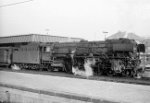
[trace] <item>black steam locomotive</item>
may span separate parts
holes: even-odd
[[[90,41],[92,42],[87,41],[63,43],[29,43],[25,45],[19,45],[12,47],[1,47],[0,50],[0,54],[1,58],[0,60],[0,64],[8,64],[8,66],[14,65],[14,64],[18,66],[22,69],[33,69],[42,70],[44,69],[50,71],[56,71],[54,70],[64,71],[70,73],[72,72],[72,67],[75,66],[79,68],[80,69],[84,69],[84,61],[87,59],[94,58],[95,60],[95,65],[92,65],[93,70],[95,75],[100,75],[104,74],[109,75],[113,75],[120,74],[126,76],[134,76],[136,73],[140,68],[140,54],[141,52],[145,52],[145,48],[144,44],[137,44],[134,40],[126,39],[112,39],[114,40],[98,41]]]

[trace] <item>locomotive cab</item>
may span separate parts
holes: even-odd
[[[138,52],[142,52],[145,53],[145,45],[143,44],[138,44],[137,46],[137,50]]]

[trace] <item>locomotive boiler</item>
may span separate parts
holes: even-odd
[[[92,65],[93,70],[95,75],[100,75],[104,74],[109,75],[115,75],[120,74],[124,76],[135,76],[139,68],[140,62],[140,52],[144,52],[145,50],[145,48],[143,44],[137,44],[135,40],[125,39],[112,39],[114,40],[98,41],[89,42],[87,41],[75,43],[59,43],[54,45],[53,48],[52,57],[54,60],[53,64],[54,63],[57,68],[58,63],[60,66],[60,63],[66,72],[71,72],[71,67],[77,67],[82,70],[84,70],[84,64],[87,59],[94,58],[96,61],[95,65]],[[56,62],[57,61],[56,65],[54,62]]]

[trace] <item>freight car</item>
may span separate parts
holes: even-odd
[[[92,65],[93,70],[95,75],[99,75],[103,74],[112,75],[120,74],[126,76],[134,76],[138,70],[139,69],[140,61],[140,52],[144,52],[145,50],[144,45],[142,44],[137,44],[134,40],[126,39],[113,39],[115,40],[97,41],[90,42],[86,41],[77,42],[57,43],[29,43],[25,45],[21,45],[13,47],[7,48],[1,47],[0,51],[0,55],[4,55],[1,57],[4,57],[0,62],[5,62],[5,63],[10,65],[14,65],[14,64],[18,66],[22,69],[31,69],[42,70],[44,69],[50,71],[56,71],[54,70],[64,71],[70,73],[72,72],[72,67],[77,67],[80,69],[84,70],[84,64],[87,59],[92,59],[93,57],[96,61],[95,60],[95,65]],[[7,52],[7,57],[3,51]]]

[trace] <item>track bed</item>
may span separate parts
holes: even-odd
[[[126,77],[112,76],[114,77],[102,76],[94,76],[86,78],[87,77],[80,76],[76,75],[78,76],[74,76],[73,74],[70,74],[62,72],[52,72],[44,71],[28,70],[17,70],[19,71],[15,70],[11,70],[8,68],[4,68],[0,67],[0,70],[11,72],[26,73],[32,74],[45,75],[57,76],[64,77],[74,78],[81,79],[95,80],[100,81],[116,82],[121,83],[134,84],[149,85],[150,85],[150,78],[143,78],[139,79]]]

